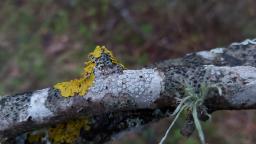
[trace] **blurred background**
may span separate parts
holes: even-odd
[[[49,0],[1,0],[0,5],[0,95],[12,94],[25,91],[39,89],[50,86],[58,82],[72,79],[80,75],[83,67],[83,63],[87,58],[87,54],[94,49],[96,45],[106,45],[119,59],[127,68],[134,69],[152,63],[158,62],[165,59],[180,57],[187,53],[202,50],[210,49],[215,47],[226,46],[235,41],[240,41],[246,38],[252,38],[256,37],[256,0],[224,0],[220,1],[212,0],[142,0]],[[209,144],[252,144],[256,142],[256,120],[255,111],[225,111],[213,113],[213,120],[204,124],[206,138]],[[127,144],[131,143],[136,144],[156,144],[164,134],[170,123],[170,119],[166,119],[150,124],[140,130],[132,131],[123,134],[116,140],[109,143],[117,144]],[[174,129],[168,137],[167,143],[188,144],[195,144],[199,142],[196,134],[192,137],[188,139],[182,137],[179,133],[179,129]],[[182,122],[178,123],[177,127],[181,126]]]

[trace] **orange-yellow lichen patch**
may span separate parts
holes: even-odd
[[[112,52],[108,50],[105,46],[96,46],[95,50],[89,54],[89,58],[99,58],[103,53],[109,56],[110,59],[113,64],[117,64],[121,66],[123,68],[125,67],[120,63],[118,63],[117,59],[113,56]]]
[[[68,97],[78,95],[82,96],[86,94],[88,91],[88,90],[92,85],[95,77],[94,73],[94,69],[96,65],[96,59],[101,57],[102,54],[104,54],[108,55],[110,60],[113,64],[117,64],[124,68],[124,66],[123,65],[118,63],[116,59],[113,55],[111,51],[110,51],[104,46],[96,46],[95,50],[89,54],[89,59],[91,59],[87,62],[85,62],[85,65],[84,70],[82,74],[82,78],[76,79],[70,81],[58,83],[55,86],[54,84],[54,88],[60,90],[61,95],[65,97]]]
[[[90,78],[84,78],[76,79],[66,82],[59,83],[54,86],[54,88],[59,89],[61,91],[61,95],[65,97],[73,96],[77,94],[81,96],[82,96],[87,93],[88,89],[90,88],[92,84],[94,79],[94,75],[93,74],[88,77]]]
[[[45,133],[41,131],[37,132],[36,132],[28,134],[28,138],[27,136],[28,142],[30,144],[35,143],[39,143],[43,140],[42,139],[45,135]]]
[[[112,52],[108,50],[105,46],[96,46],[95,50],[89,54],[89,58],[99,58],[100,57],[102,53],[104,53],[108,55],[113,58],[113,56]]]
[[[48,131],[48,136],[50,140],[51,140],[53,144],[61,144],[59,143],[71,144],[75,143],[75,142],[80,135],[81,130],[87,131],[90,130],[90,123],[88,119],[89,118],[81,118],[81,119],[69,121],[69,122],[63,124],[59,124],[55,127],[53,128],[49,128]]]
[[[54,86],[54,88],[59,89],[61,93],[62,96],[66,97],[73,96],[77,94],[81,96],[83,96],[88,90],[91,86],[93,82],[94,78],[93,70],[95,66],[95,63],[89,62],[87,62],[85,67],[84,70],[83,77],[79,79],[76,79],[66,82],[59,83]]]
[[[94,78],[93,70],[95,66],[95,63],[89,62],[87,62],[85,68],[84,67],[83,77],[79,79],[76,79],[66,82],[59,83],[54,86],[54,88],[59,89],[61,93],[62,96],[66,97],[73,96],[77,94],[81,96],[82,96],[87,93],[88,90],[91,86],[93,82]]]

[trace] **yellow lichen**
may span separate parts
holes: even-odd
[[[94,51],[89,54],[89,61],[84,63],[86,64],[85,65],[81,78],[76,79],[65,82],[57,83],[54,87],[54,88],[59,90],[62,96],[67,97],[78,95],[83,96],[88,92],[88,90],[92,85],[95,78],[94,71],[96,64],[97,66],[96,60],[102,56],[102,54],[108,55],[108,57],[112,64],[117,65],[118,65],[123,69],[125,69],[123,65],[117,62],[116,58],[113,56],[112,52],[108,50],[105,46],[97,46]],[[76,140],[80,135],[81,130],[85,130],[86,131],[90,130],[90,123],[88,119],[89,118],[80,118],[80,119],[69,121],[65,123],[58,124],[54,127],[48,128],[47,133],[48,138],[55,144],[63,143],[70,144],[74,143]],[[31,133],[28,135],[28,139],[29,143],[36,143],[41,141],[44,136],[45,138],[46,134],[42,135],[42,133]]]
[[[59,124],[55,127],[51,128],[48,129],[48,136],[50,140],[51,140],[53,144],[61,144],[59,143],[71,144],[75,143],[75,142],[80,135],[81,130],[87,131],[90,130],[90,123],[88,119],[89,118],[81,118],[81,119],[69,121],[69,122],[61,124]]]
[[[54,85],[54,88],[60,90],[61,95],[65,97],[74,96],[74,95],[78,95],[82,96],[86,94],[88,90],[92,85],[95,77],[93,72],[96,65],[95,59],[100,58],[100,57],[103,53],[109,56],[110,59],[113,64],[117,64],[124,68],[124,66],[123,65],[118,63],[116,59],[113,55],[111,51],[110,51],[104,46],[96,46],[95,50],[89,54],[89,59],[91,59],[87,62],[85,62],[85,65],[84,70],[82,74],[82,78],[76,79],[66,82],[56,83],[58,84]]]
[[[117,64],[121,66],[123,69],[124,67],[122,64],[118,63],[117,59],[113,56],[112,52],[108,50],[105,46],[96,46],[95,50],[89,54],[89,58],[93,58],[91,59],[95,58],[99,58],[103,53],[109,56],[111,61],[113,64]]]
[[[28,139],[28,143],[31,144],[36,143],[40,143],[42,139],[45,135],[46,134],[41,131],[38,132],[36,132],[28,134],[28,138],[26,139]]]

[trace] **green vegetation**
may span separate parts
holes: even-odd
[[[210,86],[205,85],[207,84],[202,83],[199,89],[199,93],[196,93],[196,91],[193,87],[186,83],[185,88],[185,95],[179,100],[179,104],[171,116],[176,116],[167,130],[165,134],[161,140],[159,144],[163,144],[166,139],[168,135],[168,134],[175,123],[180,116],[181,113],[185,111],[188,113],[186,114],[192,114],[194,123],[199,136],[199,138],[202,144],[205,144],[205,137],[198,117],[198,113],[199,107],[203,105],[204,100],[208,93],[211,87],[212,88],[214,87]],[[220,96],[222,93],[220,89],[220,88],[216,87],[218,90]],[[210,118],[211,116],[206,112],[208,117]]]

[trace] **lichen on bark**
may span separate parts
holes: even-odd
[[[88,55],[89,59],[89,61],[85,63],[84,72],[83,70],[82,77],[77,79],[76,79],[65,82],[58,83],[53,87],[59,90],[62,96],[67,97],[74,96],[76,95],[83,96],[87,93],[89,88],[91,87],[93,83],[95,78],[94,69],[97,67],[101,67],[102,63],[100,60],[102,57],[106,57],[108,58],[103,60],[107,60],[103,62],[106,63],[106,61],[114,65],[120,65],[120,67],[124,68],[124,66],[123,65],[118,63],[116,59],[113,55],[111,51],[110,51],[104,46],[97,46],[93,52],[92,52]]]

